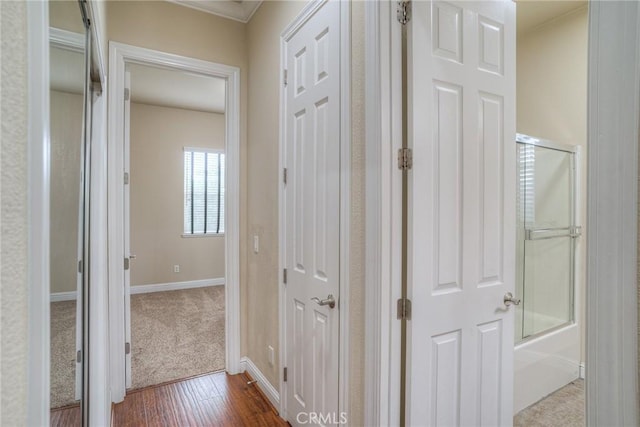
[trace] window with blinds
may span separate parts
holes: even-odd
[[[212,235],[224,233],[224,210],[225,174],[225,155],[222,151],[194,148],[184,148],[184,235]]]

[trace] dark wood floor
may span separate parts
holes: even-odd
[[[79,405],[70,406],[56,409],[51,411],[50,422],[51,427],[80,427],[82,423],[81,418],[81,411]]]
[[[237,426],[290,426],[280,418],[275,410],[256,385],[247,385],[247,381],[252,380],[247,374],[231,375],[221,372],[127,392],[124,402],[114,406],[112,427],[144,427]],[[51,410],[51,427],[81,427],[80,406],[76,406]]]
[[[115,405],[113,415],[113,427],[132,426],[166,427],[177,426],[289,426],[286,422],[280,418],[275,410],[255,385],[247,385],[247,381],[251,379],[247,374],[231,375],[222,372],[195,377],[185,380],[129,392],[122,403]]]

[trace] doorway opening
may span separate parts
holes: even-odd
[[[585,322],[587,211],[587,98],[588,2],[529,2],[517,1],[516,6],[517,35],[516,110],[516,180],[516,297],[522,301],[516,308],[514,366],[514,425],[530,425],[534,417],[537,422],[552,425],[584,425],[585,409],[584,379],[585,375]]]
[[[232,374],[239,372],[239,170],[239,72],[238,68],[111,42],[110,143],[110,226],[113,231],[111,248],[112,259],[124,258],[124,263],[110,262],[110,307],[113,401],[122,401],[128,388],[138,388],[223,369]]]
[[[225,369],[225,232],[225,115],[226,83],[224,79],[137,64],[128,64],[126,68],[129,98],[125,97],[125,173],[129,174],[125,182],[125,247],[129,247],[129,269],[125,271],[125,289],[129,289],[128,323],[130,331],[130,378],[126,378],[128,388],[137,389]]]

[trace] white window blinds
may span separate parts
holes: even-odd
[[[222,152],[203,149],[197,149],[185,148],[184,153],[184,234],[200,235],[209,234],[219,234],[224,233],[224,196],[225,156]]]

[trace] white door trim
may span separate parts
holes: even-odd
[[[351,6],[349,2],[340,1],[340,102],[341,114],[340,133],[341,137],[340,156],[340,276],[339,372],[338,413],[349,413],[349,312],[350,238],[351,204],[351,94],[350,86],[351,64]],[[282,374],[286,359],[286,290],[283,284],[283,270],[285,266],[285,212],[286,212],[282,171],[285,163],[286,145],[284,138],[285,121],[284,110],[284,103],[286,96],[284,89],[284,73],[280,72],[280,130],[279,147],[280,153],[279,220],[279,366],[280,396],[286,396],[287,383],[283,381]],[[286,69],[285,56],[286,43],[302,26],[327,0],[313,0],[308,3],[299,14],[281,33],[280,62],[280,70]],[[287,418],[286,398],[280,398],[280,417]]]
[[[28,369],[26,425],[49,425],[50,413],[50,262],[50,209],[49,205],[50,191],[50,183],[49,84],[49,15],[47,2],[26,2],[26,13],[28,41],[27,54],[28,75],[27,116],[28,129],[27,152],[27,170],[28,182],[27,186],[28,264],[28,339]]]
[[[240,118],[239,107],[240,85],[240,68],[113,42],[109,43],[109,114],[108,125],[109,151],[108,155],[109,175],[109,305],[111,357],[111,370],[112,402],[123,401],[126,392],[125,381],[125,344],[123,269],[124,252],[123,219],[123,124],[125,63],[134,63],[196,73],[202,75],[227,79],[226,110],[226,136],[227,188],[225,204],[227,212],[225,229],[226,331],[225,335],[226,369],[230,374],[240,373],[240,348],[239,241],[239,192]]]
[[[401,50],[399,45],[401,40],[401,28],[395,19],[395,3],[384,1],[380,2],[366,2],[365,7],[366,153],[366,189],[365,194],[366,224],[365,245],[366,249],[365,300],[365,425],[397,425],[400,420],[401,323],[396,319],[395,303],[401,296],[401,234],[402,174],[395,166],[395,154],[402,144],[402,131]]]
[[[638,203],[638,128],[640,113],[640,30],[640,8],[637,2],[605,2],[591,1],[590,5],[588,77],[588,203],[587,230],[589,234],[587,266],[587,347],[586,362],[589,367],[586,376],[587,425],[638,425],[638,378],[637,303],[638,281],[637,275]]]
[[[625,425],[637,425],[638,380],[637,353],[637,279],[635,274],[637,258],[637,154],[637,121],[640,116],[638,79],[640,66],[637,49],[640,44],[640,34],[625,35],[625,31],[640,27],[637,4],[631,2],[590,2],[589,55],[589,174],[588,228],[590,236],[588,252],[587,313],[598,313],[597,317],[587,315],[587,362],[590,368],[587,374],[587,425],[616,424],[614,420],[624,420]],[[366,305],[392,311],[399,283],[385,273],[393,270],[395,260],[389,253],[401,251],[400,241],[381,240],[394,222],[386,219],[389,215],[388,207],[397,203],[393,191],[384,191],[383,184],[395,188],[392,179],[387,177],[380,161],[386,156],[393,158],[392,141],[402,136],[400,132],[389,132],[397,123],[397,118],[387,112],[393,100],[400,97],[399,77],[388,74],[399,66],[399,59],[388,53],[400,51],[400,40],[393,35],[399,31],[395,16],[395,4],[389,1],[367,2],[365,11],[367,65],[366,70],[367,86],[366,95],[367,161],[366,165],[367,183],[366,201],[367,217],[366,244],[368,250],[388,242],[391,251],[367,251]],[[398,414],[384,413],[386,407],[391,411],[399,405],[398,394],[389,393],[389,369],[399,369],[399,347],[394,340],[394,328],[385,329],[387,324],[376,324],[375,310],[371,309],[366,314],[365,346],[369,355],[365,360],[365,425],[392,425],[398,423]],[[611,263],[609,258],[597,259],[595,242],[619,242],[618,263]],[[631,96],[626,99],[629,109],[621,108],[619,99],[598,97],[598,91],[606,88],[609,93],[614,88]],[[595,189],[597,183],[601,189],[618,188],[621,182],[625,183],[625,191],[606,195],[615,197],[615,202],[609,203]],[[627,76],[606,80],[620,63],[625,62]],[[599,291],[609,292],[618,297],[613,299],[614,307],[597,296]],[[603,360],[616,360],[616,377],[607,376],[607,363]],[[621,279],[617,281],[600,281],[596,278],[605,274]],[[598,138],[598,131],[604,130],[603,126],[608,126],[609,138]],[[625,224],[614,229],[610,217]],[[616,405],[610,405],[606,395],[618,400]],[[605,156],[595,155],[599,145],[602,149]],[[632,91],[627,90],[630,82],[637,82]],[[618,140],[611,140],[612,133],[622,137]],[[606,204],[606,209],[598,210],[599,204]],[[388,358],[392,361],[386,366],[382,362]],[[629,22],[627,28],[620,22]],[[390,91],[396,98],[386,94]]]

